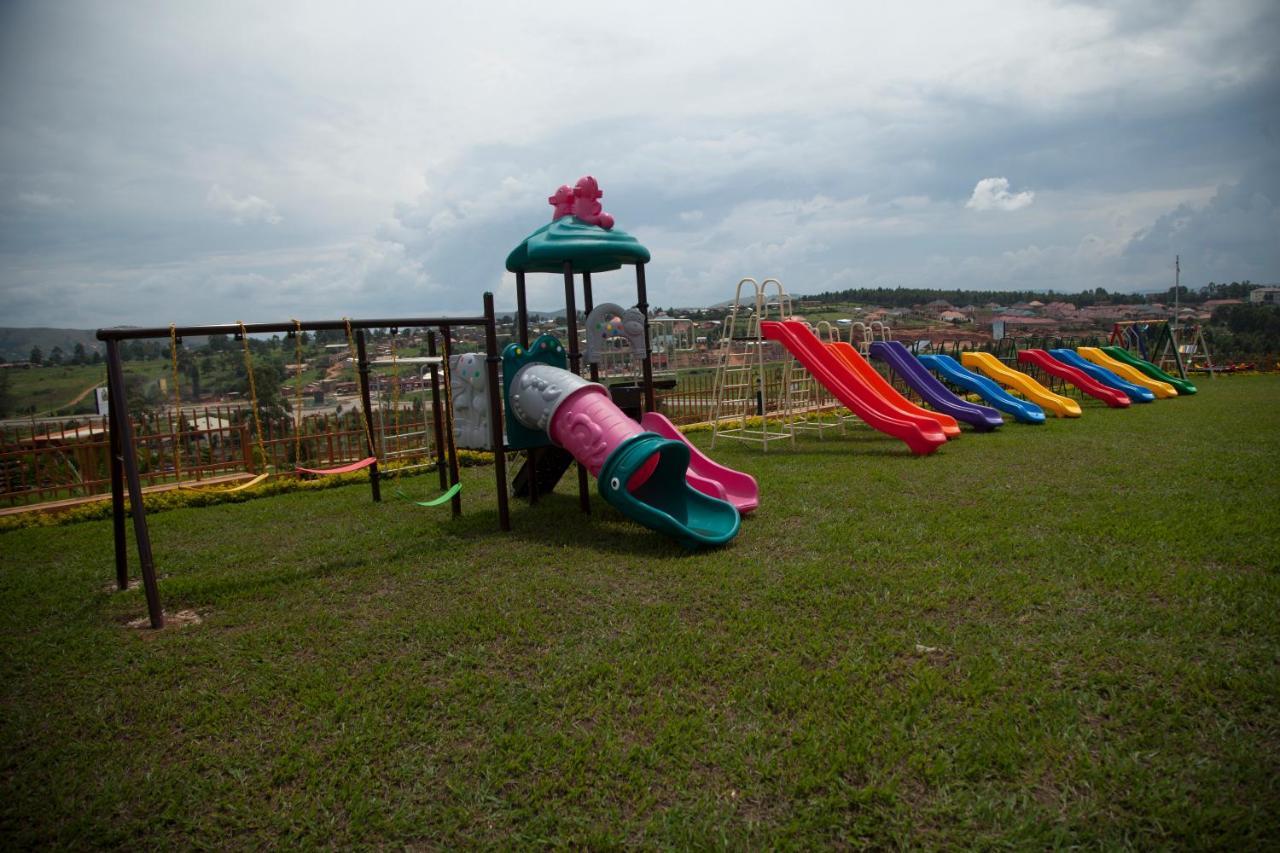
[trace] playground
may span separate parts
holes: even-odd
[[[989,352],[913,353],[885,328],[837,331],[797,320],[779,281],[743,279],[718,357],[713,425],[680,432],[657,407],[643,247],[601,210],[593,178],[553,194],[554,216],[506,257],[519,303],[513,339],[499,342],[492,296],[473,317],[312,320],[286,323],[104,330],[113,399],[124,399],[119,342],[150,337],[172,342],[175,390],[180,337],[238,331],[250,378],[250,333],[341,331],[362,405],[350,457],[309,468],[298,435],[290,464],[262,465],[228,503],[136,512],[142,485],[127,406],[111,407],[113,517],[0,533],[6,786],[0,822],[11,845],[464,846],[1175,846],[1266,847],[1280,842],[1277,520],[1280,378],[1171,376],[1121,347],[1028,348],[1002,360]],[[365,329],[416,325],[441,333],[440,357],[429,355],[434,469],[391,482],[371,400]],[[526,316],[525,275],[563,278],[567,327],[562,335],[532,333]],[[483,352],[451,354],[451,329],[467,323],[483,331]],[[458,454],[488,452],[493,464],[461,466]],[[608,387],[610,357],[630,378]]]
[[[112,591],[108,520],[3,533],[5,835],[16,844],[176,844],[221,837],[241,844],[684,845],[719,837],[727,844],[1123,844],[1126,839],[1258,848],[1277,841],[1277,525],[1280,381],[1262,375],[1208,383],[1192,406],[1087,409],[1086,417],[965,437],[924,459],[864,426],[842,438],[806,436],[785,453],[728,443],[716,455],[765,483],[763,502],[732,547],[691,552],[602,506],[583,516],[573,494],[554,494],[518,511],[513,533],[497,532],[490,468],[463,468],[464,491],[479,507],[456,519],[389,501],[371,504],[366,484],[155,514],[151,529],[169,614],[191,611],[200,622],[153,632],[124,626],[146,615],[142,590]]]

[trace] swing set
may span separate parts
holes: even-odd
[[[237,321],[235,336],[242,343],[256,447],[264,469],[247,481],[225,489],[198,489],[204,491],[228,494],[247,490],[265,481],[274,473],[264,444],[260,403],[256,387],[256,377],[248,334],[242,321]],[[300,475],[327,476],[354,472],[369,467],[379,460],[372,452],[363,459],[332,468],[309,468],[297,463],[294,471]],[[181,421],[181,400],[178,357],[179,333],[176,324],[171,324],[169,328],[173,381],[174,409]],[[301,415],[301,375],[295,385],[294,407],[295,461],[301,459],[302,424]],[[173,467],[180,488],[193,488],[182,483],[182,469],[180,441],[175,440],[173,448]],[[289,336],[295,338],[295,363],[302,364],[300,321],[293,319],[294,328],[289,331]],[[357,364],[356,349],[349,319],[344,317],[350,359],[353,365]],[[362,415],[361,420],[365,430],[367,448],[374,447],[368,419]],[[356,371],[357,385],[362,385],[360,371]]]
[[[434,332],[439,331],[443,342],[443,359],[448,363],[452,328],[470,326],[483,328],[488,379],[488,407],[493,446],[502,447],[502,407],[498,368],[499,361],[493,295],[484,293],[484,315],[452,318],[409,318],[304,322],[220,325],[98,329],[95,337],[105,343],[108,379],[110,459],[113,527],[117,587],[122,590],[128,586],[128,545],[126,535],[126,512],[131,516],[151,628],[161,628],[165,625],[139,473],[139,462],[125,388],[121,341],[161,338],[170,338],[176,402],[180,402],[177,350],[182,336],[233,335],[242,342],[258,449],[264,469],[247,482],[226,491],[243,491],[266,480],[273,472],[265,449],[249,340],[251,334],[286,333],[295,338],[295,355],[300,356],[302,331],[345,331],[349,353],[356,372],[365,442],[365,455],[356,461],[329,468],[309,468],[298,463],[302,430],[295,428],[295,475],[327,476],[368,470],[373,502],[381,501],[379,458],[374,439],[365,330],[376,328],[428,328],[428,342],[434,356]],[[444,494],[427,500],[415,500],[397,489],[398,493],[416,505],[430,507],[452,502],[452,516],[461,516],[461,490],[448,371],[444,372],[446,398],[441,401],[437,367],[432,368],[432,398],[436,437],[436,461]],[[494,467],[500,530],[510,530],[505,456],[497,452]],[[301,375],[295,387],[295,417],[300,425]],[[175,449],[175,472],[181,477],[180,452]],[[450,429],[443,429],[442,414]]]
[[[1176,320],[1151,319],[1132,321],[1119,321],[1114,324],[1107,343],[1136,351],[1141,358],[1185,380],[1189,371],[1198,370],[1209,373],[1212,379],[1215,371],[1208,345],[1200,325],[1182,323]]]

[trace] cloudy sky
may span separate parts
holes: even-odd
[[[777,276],[795,293],[860,286],[1147,290],[1171,285],[1174,253],[1182,254],[1184,282],[1280,280],[1280,5],[1271,0],[1068,2],[725,2],[570,3],[60,2],[0,3],[0,324],[83,327],[478,312],[483,290],[514,306],[514,282],[502,267],[507,251],[551,216],[546,196],[585,173],[598,177],[606,210],[651,249],[650,296],[655,305],[703,305],[729,298],[739,277]],[[537,276],[530,304],[549,309],[562,304],[560,281]],[[599,278],[596,297],[628,301],[633,280],[619,273]]]

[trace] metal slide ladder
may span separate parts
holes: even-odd
[[[719,343],[718,360],[711,419],[713,427],[711,446],[720,438],[757,443],[766,451],[770,441],[789,440],[794,447],[794,431],[771,429],[765,415],[770,413],[766,393],[765,350],[772,345],[761,334],[760,323],[774,312],[780,321],[790,314],[790,301],[777,279],[766,279],[763,286],[750,277],[738,281],[733,303]],[[782,398],[779,411],[785,422],[791,418],[789,364],[784,370]],[[765,293],[771,282],[776,288],[776,299],[771,303]],[[748,284],[749,293],[744,301],[744,287]],[[758,425],[751,421],[760,415]]]
[[[793,433],[803,431],[816,433],[820,441],[826,431],[837,430],[844,434],[843,408],[829,391],[814,378],[811,373],[793,358],[789,367],[788,387],[791,395],[791,404],[794,416],[787,424]],[[836,327],[826,321],[809,326],[823,343],[839,341],[839,334]],[[834,420],[828,420],[824,416],[833,412],[837,414]]]

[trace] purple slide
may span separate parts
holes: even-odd
[[[680,440],[689,447],[690,461],[686,478],[690,486],[705,494],[730,503],[743,515],[757,508],[759,504],[759,492],[756,480],[748,474],[724,466],[712,460],[691,444],[669,419],[657,412],[648,412],[643,415],[640,423],[644,430],[658,434],[666,438]]]
[[[884,361],[903,378],[905,382],[935,409],[973,426],[977,431],[986,432],[1003,425],[1003,418],[996,409],[971,403],[956,396],[937,379],[898,341],[874,341],[870,348],[871,355]]]

